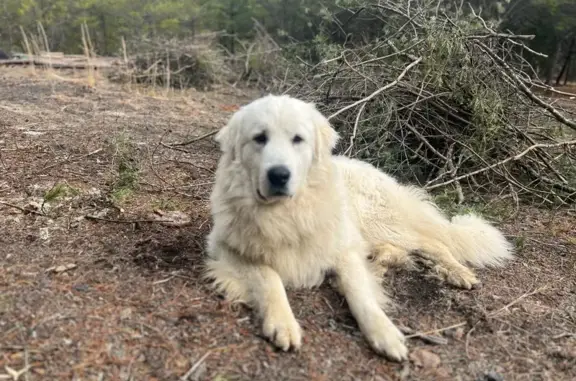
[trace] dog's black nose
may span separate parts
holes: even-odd
[[[290,171],[286,166],[280,165],[278,166],[274,166],[269,169],[267,174],[269,182],[272,187],[282,187],[286,185],[290,177]]]

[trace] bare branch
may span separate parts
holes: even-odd
[[[328,120],[332,119],[337,116],[344,112],[361,104],[368,102],[382,92],[396,85],[407,73],[410,69],[416,65],[421,62],[422,58],[419,57],[405,68],[403,72],[392,82],[381,88],[377,90],[368,96],[356,102],[341,109],[328,117]]]
[[[491,57],[506,71],[508,75],[512,77],[516,82],[519,87],[530,99],[551,113],[558,121],[571,128],[576,130],[576,122],[567,119],[551,105],[545,102],[534,94],[516,74],[505,61],[492,52],[490,48],[489,48],[479,40],[474,41]]]
[[[576,140],[547,144],[536,144],[529,147],[520,153],[514,156],[509,157],[505,159],[486,167],[477,170],[467,174],[459,176],[448,181],[438,184],[427,186],[426,189],[430,190],[445,186],[460,180],[462,180],[481,173],[502,165],[507,163],[511,161],[516,161],[535,149],[542,148],[564,147],[565,146],[576,145]]]

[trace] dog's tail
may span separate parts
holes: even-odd
[[[473,266],[481,268],[487,266],[501,266],[507,261],[513,259],[514,255],[513,246],[498,229],[482,218],[473,214],[453,216],[449,226],[449,230],[451,251],[458,261],[462,263],[468,263]]]

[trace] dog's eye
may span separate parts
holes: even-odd
[[[265,133],[261,133],[253,137],[253,139],[256,143],[261,144],[266,144],[267,140],[267,136]]]
[[[303,142],[304,139],[299,135],[295,135],[293,138],[293,143],[297,144]]]

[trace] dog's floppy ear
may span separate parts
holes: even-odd
[[[339,139],[339,135],[330,124],[328,120],[316,107],[313,103],[307,104],[310,108],[312,118],[315,129],[315,156],[318,158],[331,155]]]
[[[240,110],[235,113],[231,117],[226,125],[218,131],[214,138],[214,139],[219,145],[221,151],[226,154],[230,154],[233,161],[236,157],[237,146],[238,142],[237,135],[238,137],[238,130],[241,119]]]

